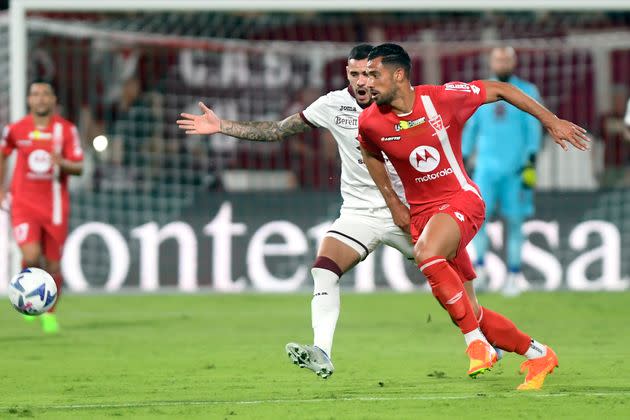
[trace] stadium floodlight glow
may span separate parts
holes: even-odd
[[[100,153],[100,152],[104,152],[107,148],[109,143],[108,138],[104,135],[99,135],[94,138],[92,143],[95,150]]]

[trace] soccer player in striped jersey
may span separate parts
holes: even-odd
[[[545,378],[559,363],[553,350],[520,331],[509,319],[478,304],[471,282],[476,276],[465,248],[485,219],[485,206],[478,188],[465,173],[461,148],[461,135],[464,124],[479,106],[502,99],[539,119],[555,141],[565,149],[567,141],[580,150],[587,150],[587,137],[584,129],[568,121],[560,119],[540,104],[510,84],[495,81],[453,82],[440,86],[426,85],[412,86],[409,79],[411,60],[403,48],[395,44],[382,44],[371,51],[368,57],[368,86],[375,102],[359,116],[359,138],[365,162],[371,175],[384,197],[396,224],[411,234],[415,244],[414,255],[416,263],[427,279],[434,295],[463,333],[470,362],[469,375],[473,378],[491,368],[498,358],[492,345],[527,357],[520,370],[527,371],[525,381],[517,388],[524,390],[541,388]],[[390,181],[383,153],[394,166],[403,184],[408,204],[402,201]]]
[[[53,86],[47,82],[37,81],[30,84],[28,96],[29,115],[5,127],[0,140],[0,203],[5,210],[10,208],[14,237],[21,250],[23,267],[41,267],[50,273],[55,280],[60,294],[63,281],[61,276],[60,263],[63,246],[67,236],[70,211],[68,181],[69,175],[81,175],[83,167],[83,154],[76,126],[55,113],[56,98]],[[6,160],[15,150],[17,157],[12,179],[10,194],[3,190]],[[56,303],[48,313],[41,316],[42,326],[46,333],[57,333],[58,324],[54,314]],[[44,256],[43,266],[41,260]]]

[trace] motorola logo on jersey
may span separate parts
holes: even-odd
[[[28,163],[29,169],[33,172],[37,174],[42,174],[46,173],[50,170],[52,166],[52,162],[50,154],[46,151],[41,149],[37,149],[30,153],[28,157]]]
[[[449,167],[450,168],[443,169],[438,172],[433,173],[429,174],[419,177],[415,178],[415,182],[420,183],[424,182],[431,181],[441,178],[441,177],[453,174],[453,169]]]
[[[417,171],[422,172],[430,172],[434,170],[439,165],[440,159],[440,155],[437,149],[430,146],[423,145],[415,148],[411,153],[409,157],[409,162]]]

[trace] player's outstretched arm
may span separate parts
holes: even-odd
[[[580,150],[588,150],[589,148],[587,143],[590,142],[585,129],[567,120],[560,119],[541,104],[511,84],[495,81],[483,81],[486,91],[486,103],[496,102],[501,99],[534,116],[540,121],[550,134],[556,143],[560,145],[564,150],[568,150],[567,141],[575,147]]]
[[[362,145],[360,148],[363,159],[372,178],[382,194],[391,213],[395,224],[408,233],[410,232],[410,215],[408,207],[402,202],[393,187],[383,160],[381,156],[376,156],[367,150]]]
[[[186,134],[204,134],[209,135],[220,133],[241,139],[253,141],[279,141],[289,136],[307,131],[311,128],[307,123],[303,121],[299,114],[294,114],[280,121],[252,121],[244,122],[225,120],[220,119],[216,114],[200,101],[199,106],[203,114],[197,115],[182,113],[183,119],[177,120],[178,127],[186,132]]]

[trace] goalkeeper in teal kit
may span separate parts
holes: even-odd
[[[503,217],[507,234],[507,245],[506,249],[508,274],[501,291],[506,295],[513,296],[519,294],[520,289],[516,281],[521,272],[521,253],[524,240],[522,229],[523,222],[534,214],[533,191],[536,181],[535,162],[537,153],[540,147],[543,133],[539,120],[503,101],[482,105],[468,121],[463,132],[462,145],[464,160],[468,162],[475,156],[473,179],[480,189],[486,204],[486,220],[490,220],[496,213]],[[540,102],[539,92],[534,85],[513,75],[516,59],[514,51],[511,47],[494,48],[490,55],[490,66],[495,79],[512,84]],[[488,287],[488,277],[485,265],[485,255],[489,246],[489,239],[484,225],[473,240],[477,256],[475,263],[478,287],[482,289]]]

